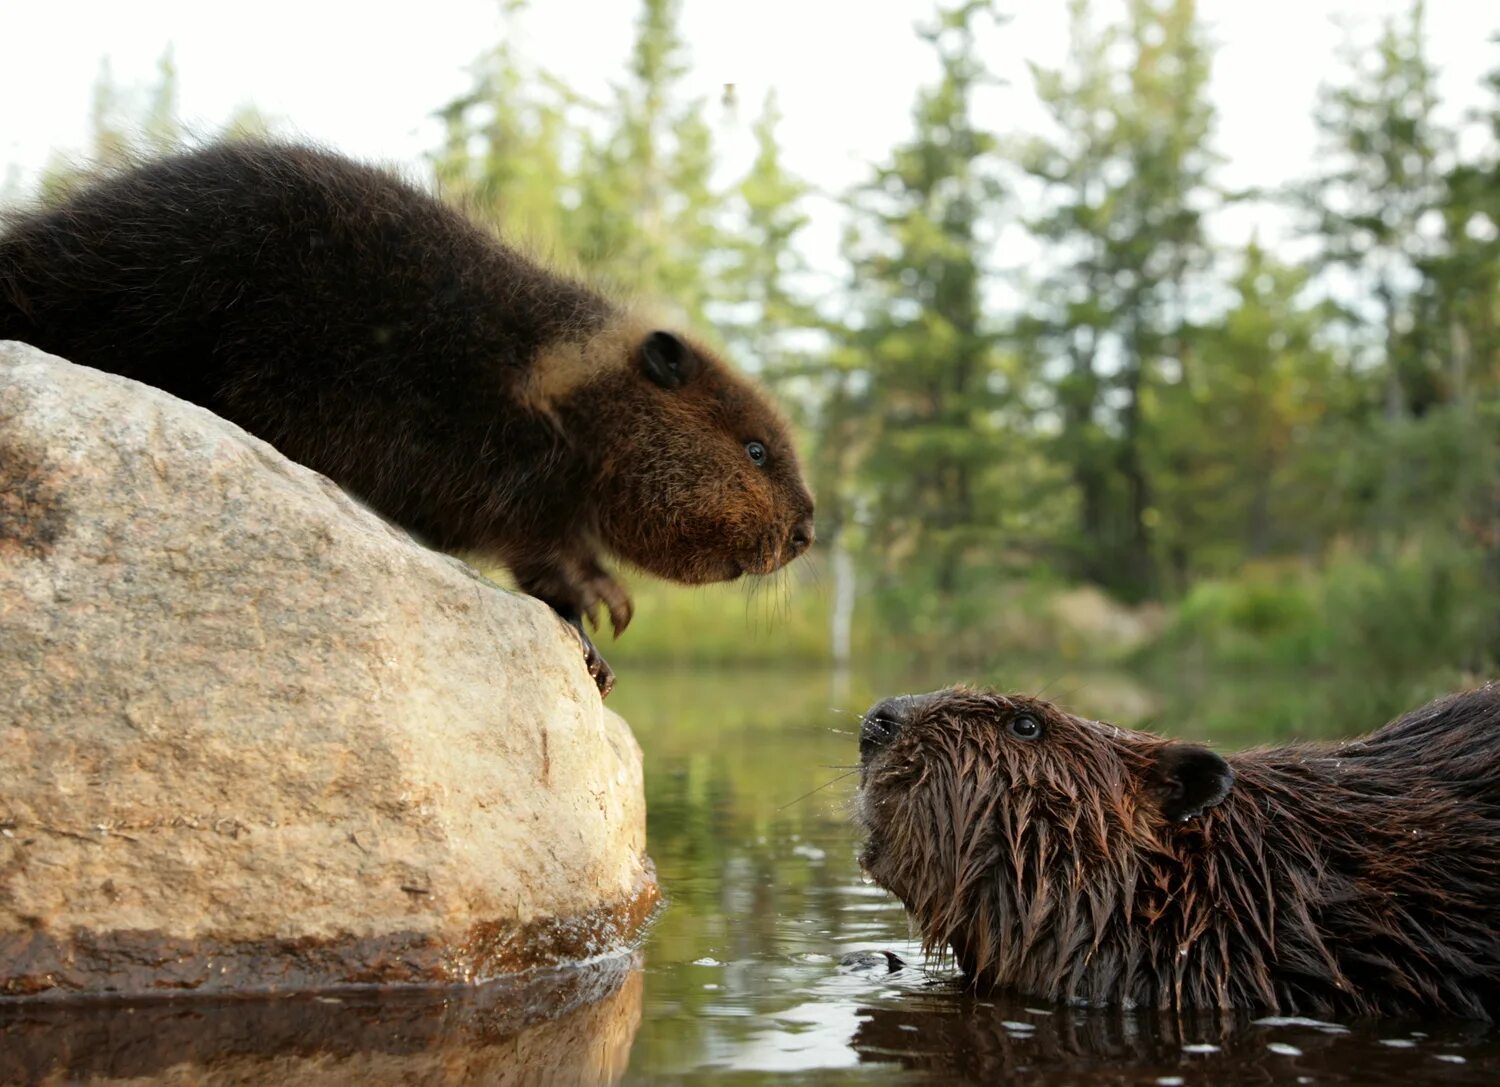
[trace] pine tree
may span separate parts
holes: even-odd
[[[607,269],[615,282],[669,302],[695,324],[704,326],[718,270],[714,260],[723,240],[720,222],[725,197],[712,187],[713,141],[702,98],[678,101],[681,81],[687,69],[684,47],[677,30],[680,0],[644,0],[629,66],[629,79],[616,89],[600,135],[592,133],[585,141],[578,172],[580,179],[574,238],[587,265]]]
[[[1077,494],[1078,522],[1070,547],[1075,572],[1132,599],[1154,592],[1158,578],[1152,530],[1160,519],[1147,466],[1152,433],[1149,413],[1155,386],[1178,371],[1192,331],[1186,307],[1191,277],[1205,269],[1209,255],[1202,231],[1201,212],[1213,196],[1209,139],[1213,115],[1206,93],[1210,62],[1193,0],[1131,0],[1125,25],[1096,30],[1088,0],[1071,0],[1072,50],[1063,70],[1034,69],[1036,88],[1058,134],[1031,142],[1022,164],[1046,189],[1046,211],[1031,221],[1031,229],[1060,259],[1040,286],[1040,305],[1022,327],[1032,372],[1051,375],[1060,427],[1053,447],[1060,462],[1070,465]]]
[[[1317,548],[1345,523],[1324,438],[1340,430],[1348,393],[1330,353],[1317,342],[1328,314],[1305,303],[1309,272],[1280,263],[1253,240],[1240,255],[1240,270],[1231,284],[1236,300],[1224,318],[1197,332],[1182,357],[1181,379],[1157,389],[1151,466],[1161,517],[1158,541],[1177,590],[1185,590],[1197,577],[1232,574],[1247,560]]]
[[[1346,81],[1322,87],[1316,119],[1325,144],[1321,160],[1329,165],[1303,189],[1302,196],[1323,247],[1322,262],[1340,270],[1374,306],[1358,298],[1352,308],[1354,342],[1364,345],[1365,365],[1380,366],[1385,374],[1383,404],[1386,417],[1394,421],[1419,412],[1441,397],[1433,363],[1438,341],[1431,311],[1420,288],[1419,260],[1431,249],[1422,221],[1441,202],[1438,160],[1451,141],[1435,120],[1437,104],[1435,73],[1425,55],[1423,35],[1425,0],[1416,0],[1405,22],[1387,19],[1373,48],[1353,41],[1345,47]]]
[[[1000,198],[993,138],[977,128],[971,113],[974,90],[987,77],[974,39],[977,22],[994,17],[990,0],[969,0],[940,8],[935,22],[921,33],[938,53],[942,72],[936,84],[920,91],[914,112],[915,131],[852,202],[857,224],[849,245],[859,323],[848,336],[847,348],[867,366],[861,396],[876,416],[865,420],[878,434],[861,468],[871,483],[871,518],[880,548],[893,555],[923,558],[905,566],[910,576],[925,568],[940,594],[956,593],[966,555],[978,545],[1000,546],[996,529],[1003,509],[989,489],[1006,456],[997,415],[1005,400],[997,366],[996,336],[981,312],[986,221]]]
[[[801,293],[798,280],[807,274],[807,264],[798,246],[799,236],[810,220],[805,207],[808,186],[785,170],[776,134],[781,117],[774,91],[768,92],[762,110],[752,126],[757,155],[732,194],[733,217],[725,232],[726,263],[718,280],[718,327],[740,357],[774,382],[808,375],[809,332],[823,325],[812,306]]]
[[[551,255],[568,249],[573,240],[565,204],[572,181],[563,162],[568,152],[571,100],[543,75],[523,67],[506,41],[483,55],[473,66],[474,83],[471,90],[436,111],[445,128],[445,146],[430,159],[442,195],[489,222],[510,240]]]

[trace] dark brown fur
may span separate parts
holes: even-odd
[[[694,584],[772,571],[810,544],[812,505],[785,425],[761,393],[700,345],[660,332],[592,290],[540,267],[440,202],[383,172],[310,147],[229,142],[152,163],[98,181],[56,208],[14,218],[0,239],[0,337],[22,340],[76,362],[121,373],[208,407],[341,484],[379,512],[441,549],[481,552],[505,561],[523,587],[575,622],[606,606],[617,634],[631,619],[630,599],[599,562],[605,552],[665,578]],[[752,440],[769,450],[763,466],[746,456]]]
[[[1073,716],[1039,699],[960,688],[885,702],[871,711],[862,729],[861,817],[870,835],[862,860],[874,879],[902,899],[930,950],[951,949],[972,985],[1068,1002],[1176,1009],[1251,1008],[1310,1015],[1430,1012],[1491,1019],[1500,1013],[1500,685],[1436,701],[1356,741],[1275,746],[1220,758],[1205,749]],[[1039,738],[1019,738],[1027,715],[1042,725]]]

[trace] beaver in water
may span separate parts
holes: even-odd
[[[617,636],[631,620],[630,597],[600,563],[605,553],[672,581],[702,583],[772,572],[812,544],[812,505],[786,425],[762,393],[699,342],[655,325],[585,286],[543,268],[428,194],[385,172],[313,147],[230,141],[142,165],[96,181],[54,207],[13,217],[0,235],[0,338],[21,340],[71,360],[145,382],[211,409],[337,482],[384,516],[441,549],[482,553],[506,563],[523,590],[544,600],[579,629],[591,670],[605,693],[613,678],[582,629],[604,606]]]
[[[860,861],[875,881],[900,897],[931,951],[950,949],[970,985],[981,991],[1003,989],[1061,1002],[1170,1009],[1251,1008],[1314,1016],[1429,1012],[1493,1019],[1500,1010],[1500,686],[1492,685],[1435,701],[1356,741],[1271,746],[1223,757],[1201,747],[1078,717],[1036,698],[963,688],[889,699],[872,708],[862,723],[859,816],[869,836]]]

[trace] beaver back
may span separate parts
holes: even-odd
[[[89,185],[60,206],[17,217],[0,237],[0,338],[18,338],[81,363],[119,372],[203,405],[339,482],[380,512],[441,548],[492,552],[518,569],[569,560],[562,582],[589,576],[591,551],[601,545],[662,576],[698,582],[775,569],[811,543],[811,506],[790,437],[765,396],[700,345],[655,330],[598,293],[536,264],[431,196],[385,172],[315,148],[234,141],[140,165]],[[643,346],[653,337],[689,355],[695,377],[675,388],[648,373]],[[771,451],[762,463],[746,456],[751,441]]]

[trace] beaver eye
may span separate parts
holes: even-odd
[[[1011,734],[1022,740],[1035,740],[1042,734],[1042,727],[1039,721],[1034,717],[1028,714],[1021,714],[1012,718],[1009,723],[1009,729]]]
[[[746,453],[757,466],[762,466],[766,462],[768,454],[764,445],[758,441],[751,441],[745,444]]]

